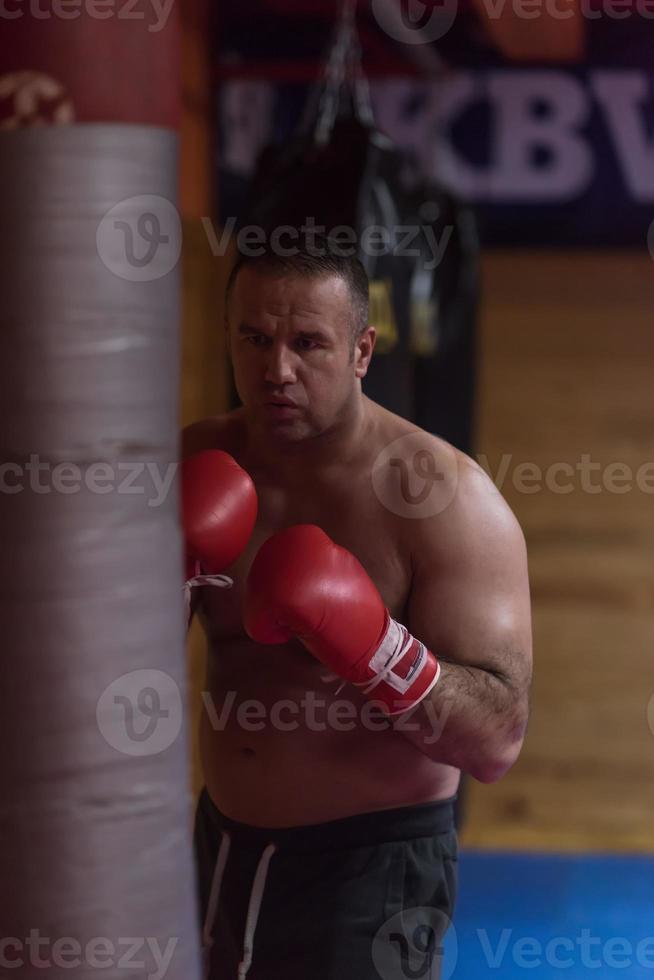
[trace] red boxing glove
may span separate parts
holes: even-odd
[[[245,628],[252,639],[262,644],[280,644],[296,635],[310,652],[338,676],[362,688],[363,693],[379,701],[387,714],[396,715],[407,711],[426,697],[438,680],[441,668],[434,655],[402,625],[391,618],[377,589],[360,563],[351,553],[337,545],[316,525],[298,525],[279,532],[267,540],[259,550],[246,581],[244,604]]]
[[[192,614],[190,608],[190,588],[195,585],[231,586],[232,580],[219,574],[236,560],[245,548],[253,531],[257,514],[257,497],[254,485],[250,477],[229,454],[218,450],[208,450],[186,458],[182,462],[181,488],[182,504],[182,523],[185,537],[186,555],[186,584],[185,589],[189,625]]]

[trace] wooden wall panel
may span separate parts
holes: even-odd
[[[528,542],[534,618],[535,670],[530,727],[521,759],[504,780],[489,787],[470,782],[467,825],[461,840],[470,845],[493,847],[654,851],[654,735],[648,722],[648,704],[654,692],[654,330],[654,266],[648,255],[629,253],[495,253],[486,257],[478,418],[478,447],[482,464],[495,475],[503,453],[512,460],[502,491],[522,524]],[[592,480],[600,485],[612,463],[626,464],[633,476],[622,487],[586,492],[577,473],[572,492],[563,494],[536,482],[537,492],[525,493],[514,480],[517,465],[533,460],[545,470],[554,463],[581,464],[584,454],[601,467]],[[649,464],[649,485],[636,486],[636,472]]]
[[[183,219],[184,244],[182,258],[183,288],[180,426],[223,411],[228,407],[227,363],[223,327],[223,297],[230,259],[213,255],[201,218],[211,218],[214,212],[214,144],[210,46],[211,5],[209,0],[182,0],[182,50],[183,110],[181,131],[180,182],[180,203]],[[188,701],[192,788],[196,795],[203,785],[198,753],[198,730],[206,660],[206,639],[195,622],[188,637],[189,687]]]
[[[223,324],[224,318],[223,296],[228,272],[227,259],[213,257],[201,222],[193,218],[184,218],[183,279],[183,312],[180,426],[225,411],[228,406],[228,368]],[[193,791],[198,794],[203,784],[198,754],[198,731],[206,662],[206,641],[203,633],[196,621],[192,626],[187,643],[189,662],[189,709],[191,748],[191,774]]]

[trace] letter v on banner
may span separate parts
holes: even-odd
[[[654,201],[654,140],[647,137],[652,128],[647,126],[647,117],[644,110],[649,100],[650,110],[654,95],[651,76],[641,71],[596,71],[590,77],[593,92],[604,111],[607,126],[610,130],[628,189],[637,202],[650,203]]]

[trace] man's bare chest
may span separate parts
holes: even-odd
[[[243,632],[241,610],[244,584],[251,564],[259,548],[268,537],[285,527],[305,523],[318,525],[338,544],[348,550],[357,557],[377,587],[385,603],[395,617],[402,617],[409,595],[411,583],[411,561],[407,543],[403,539],[397,518],[390,514],[375,496],[370,485],[354,480],[349,484],[325,485],[309,482],[292,490],[265,482],[258,483],[259,513],[254,532],[244,553],[226,572],[235,582],[230,590],[211,588],[203,589],[202,604],[205,623],[213,638],[238,636]]]

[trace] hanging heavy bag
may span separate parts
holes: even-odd
[[[465,452],[472,453],[475,385],[476,327],[479,292],[479,241],[474,211],[439,185],[426,182],[415,187],[411,195],[412,210],[408,222],[421,228],[417,244],[421,253],[414,266],[410,294],[410,347],[415,358],[414,369],[415,386],[414,417],[418,425],[441,436]]]
[[[410,419],[413,405],[410,341],[409,294],[414,260],[392,254],[405,205],[398,175],[405,161],[388,137],[375,128],[367,83],[361,68],[360,48],[354,22],[354,6],[349,0],[343,6],[340,20],[328,51],[322,77],[310,92],[304,116],[292,141],[285,147],[269,146],[261,154],[251,188],[250,201],[241,225],[259,225],[269,236],[284,225],[297,229],[312,223],[334,236],[340,248],[355,247],[370,279],[370,321],[377,329],[377,347],[364,385],[365,393],[391,410]]]

